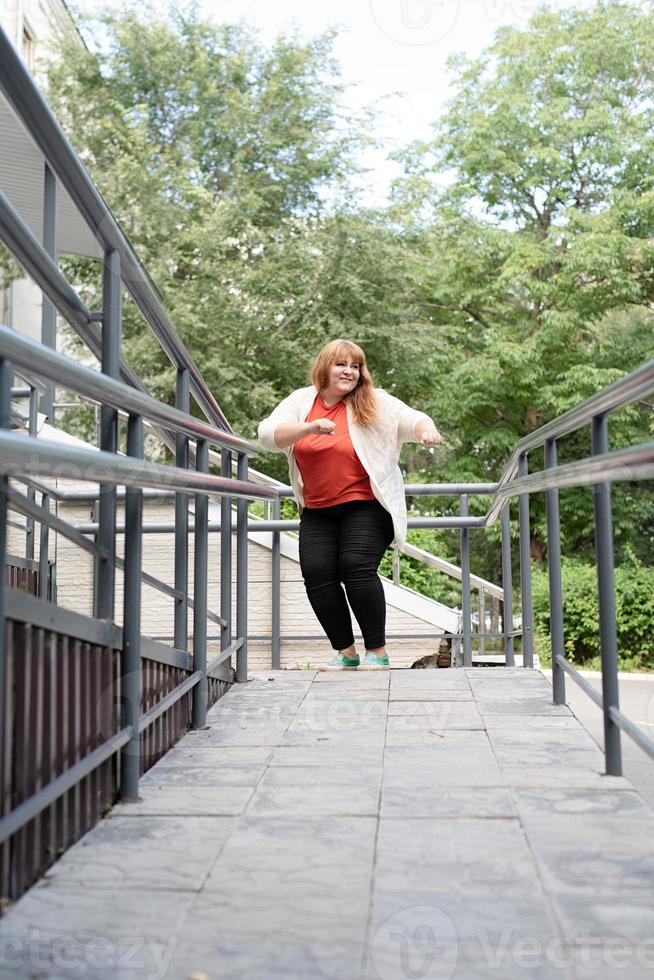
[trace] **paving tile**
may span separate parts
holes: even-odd
[[[378,814],[381,771],[375,767],[353,767],[342,768],[314,766],[299,767],[269,767],[257,786],[248,805],[248,813],[294,814],[300,811],[308,815],[374,815]]]
[[[194,946],[204,942],[215,932],[231,943],[256,943],[268,937],[280,942],[347,943],[362,946],[365,941],[369,903],[369,885],[357,890],[344,878],[340,888],[314,885],[305,888],[286,886],[272,882],[258,881],[256,889],[239,889],[235,878],[229,878],[230,888],[210,890],[199,895],[190,910],[184,925],[185,942]]]
[[[651,890],[631,889],[623,886],[617,893],[600,895],[586,894],[582,895],[558,894],[553,898],[556,914],[560,917],[563,936],[570,946],[591,948],[594,943],[598,952],[606,954],[613,942],[616,949],[616,965],[619,958],[626,964],[622,966],[624,975],[632,977],[626,962],[636,963],[636,946],[641,944],[640,954],[647,953],[651,971],[654,976],[654,907]],[[619,950],[621,945],[626,948],[620,958]]]
[[[442,687],[447,688],[461,688],[470,689],[470,683],[465,674],[456,670],[411,670],[407,671],[391,671],[391,687],[396,689],[406,686],[426,689]]]
[[[321,743],[326,743],[343,747],[350,746],[353,752],[358,742],[362,741],[367,745],[383,747],[386,733],[384,723],[362,729],[348,727],[340,730],[324,726],[319,726],[311,722],[296,720],[279,739],[279,746],[315,746]]]
[[[574,944],[563,944],[558,959],[570,966],[574,980],[645,980],[651,980],[654,975],[654,944],[650,935],[633,940],[621,937],[617,931],[609,929],[601,933],[591,929]]]
[[[453,895],[463,895],[484,885],[514,896],[530,896],[538,884],[538,871],[529,846],[517,819],[494,820],[461,818],[428,820],[406,817],[402,820],[384,818],[380,822],[375,880],[375,887],[383,891],[425,890],[430,889],[451,890]]]
[[[253,784],[239,785],[208,785],[194,786],[171,784],[161,785],[151,782],[140,784],[139,802],[120,803],[115,805],[111,811],[114,816],[169,815],[205,816],[236,815],[243,811],[253,792]]]
[[[466,678],[457,679],[455,674],[449,677],[441,679],[437,677],[432,680],[428,677],[416,677],[405,680],[397,680],[393,676],[390,686],[391,699],[408,693],[415,692],[416,697],[433,697],[444,691],[454,691],[463,694],[472,695],[471,687]]]
[[[419,806],[422,790],[436,791],[439,787],[473,787],[504,786],[506,782],[502,770],[498,765],[491,747],[484,731],[463,731],[455,729],[439,733],[431,745],[387,745],[385,752],[384,786],[402,791],[402,785],[415,791],[415,803]],[[434,795],[430,791],[428,800]]]
[[[0,937],[21,944],[18,974],[0,959],[0,979],[22,977],[187,980],[194,969],[212,978],[382,980],[434,977],[467,980],[541,980],[654,979],[645,957],[654,958],[654,815],[625,779],[604,776],[604,756],[566,705],[552,706],[549,682],[537,672],[514,669],[465,668],[439,671],[342,672],[260,671],[245,684],[236,685],[208,712],[208,728],[190,732],[141,780],[139,804],[119,804],[0,920]],[[621,971],[610,956],[620,945],[626,966]],[[58,952],[57,941],[66,942],[70,963]],[[129,938],[136,950],[129,962]]]
[[[266,764],[248,765],[232,765],[212,766],[206,758],[202,760],[202,764],[182,764],[178,761],[175,765],[167,765],[167,755],[142,777],[140,781],[141,788],[152,786],[162,789],[167,786],[206,787],[254,786],[265,770]]]
[[[448,772],[446,779],[432,784],[425,784],[424,776],[419,778],[397,771],[390,773],[385,769],[382,792],[381,817],[403,818],[409,812],[413,818],[449,818],[456,819],[460,817],[515,818],[517,814],[509,791],[497,786],[464,786],[450,785],[456,776],[461,777],[460,771]]]
[[[192,765],[205,767],[214,769],[267,764],[272,757],[274,749],[268,747],[246,746],[225,746],[215,743],[191,746],[185,737],[184,739],[167,752],[159,764],[163,764],[167,767]]]
[[[304,697],[302,703],[319,702],[326,701],[333,698],[340,699],[346,698],[348,702],[362,700],[387,702],[389,697],[388,687],[367,687],[358,686],[354,688],[341,685],[314,684]]]
[[[551,915],[546,897],[536,889],[528,904],[524,899],[499,896],[493,889],[457,897],[436,887],[430,890],[397,893],[374,890],[369,946],[365,974],[366,980],[395,977],[476,978],[553,977],[546,958],[547,947],[557,936],[556,923]],[[570,974],[561,971],[557,976],[569,980]]]
[[[543,743],[527,740],[523,743],[510,742],[506,743],[499,742],[491,735],[491,741],[499,766],[525,767],[537,771],[547,767],[566,766],[570,768],[581,768],[596,769],[604,765],[604,755],[592,740],[578,739],[575,735],[569,741]]]
[[[113,812],[63,854],[63,856],[44,874],[44,880],[59,886],[108,890],[116,887],[195,890],[200,888],[234,826],[234,817],[115,816]]]
[[[318,742],[313,745],[282,745],[275,750],[270,760],[269,766],[331,766],[345,768],[354,765],[358,768],[368,766],[381,768],[384,756],[384,748],[382,740],[377,740],[373,745],[358,738],[353,744],[335,744],[329,740]]]
[[[339,685],[344,685],[353,690],[382,689],[388,689],[391,671],[366,670],[362,671],[319,671],[314,678],[314,686],[324,684],[328,686]]]
[[[184,980],[192,975],[207,976],[212,980],[347,980],[358,980],[362,955],[362,944],[319,941],[290,941],[276,938],[270,933],[244,941],[234,940],[216,927],[214,938],[202,944],[185,945],[178,950],[171,961],[170,980]]]
[[[182,940],[182,924],[195,896],[192,892],[158,892],[154,901],[148,889],[128,888],[79,891],[50,881],[40,881],[5,913],[0,923],[0,941],[5,951],[10,950],[11,960],[22,980],[29,977],[67,977],[90,978],[165,977],[174,952]]]
[[[297,712],[289,731],[301,726],[319,729],[326,728],[338,731],[358,731],[385,727],[388,705],[386,701],[357,699],[351,700],[344,696],[339,698],[331,697],[324,701],[305,700]]]
[[[548,733],[554,734],[573,731],[578,733],[589,734],[581,727],[577,718],[569,711],[563,714],[540,714],[534,715],[529,718],[519,714],[503,714],[485,714],[484,722],[489,734],[497,733],[511,735],[516,737],[525,736],[544,735]]]
[[[565,705],[554,705],[545,698],[518,698],[507,693],[505,697],[497,696],[490,698],[477,698],[476,702],[480,712],[483,717],[498,715],[505,717],[512,715],[521,715],[532,716],[543,715],[547,716],[562,715],[570,716],[570,709]]]
[[[483,723],[475,703],[463,702],[434,701],[429,703],[429,710],[419,714],[413,714],[405,716],[389,715],[386,732],[388,745],[419,744],[420,737],[457,729],[474,730],[483,730]]]
[[[243,896],[285,891],[330,893],[342,899],[344,889],[360,892],[369,888],[373,865],[377,817],[323,817],[307,816],[303,814],[291,817],[245,815],[239,822],[212,868],[204,887],[205,891],[225,893],[233,892]]]
[[[608,777],[604,775],[602,758],[602,769],[596,764],[591,768],[585,761],[581,766],[574,767],[563,764],[553,765],[537,769],[517,764],[502,764],[502,771],[507,784],[516,787],[559,787],[564,786],[601,789],[609,792],[615,789],[632,789],[631,783],[623,777]]]
[[[264,725],[254,725],[244,726],[237,723],[224,725],[217,723],[211,725],[208,729],[189,732],[183,739],[191,747],[212,745],[229,746],[250,746],[264,748],[270,748],[278,745],[282,739],[286,730],[286,724],[275,727]]]
[[[239,690],[244,687],[248,687],[252,684],[259,684],[263,682],[268,682],[271,678],[276,681],[284,685],[304,685],[310,683],[315,677],[318,672],[317,670],[273,669],[265,671],[258,671],[248,672],[248,680],[247,685],[238,684],[234,689]]]

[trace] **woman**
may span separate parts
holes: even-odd
[[[384,552],[394,540],[401,549],[406,539],[407,519],[404,486],[398,463],[401,445],[411,440],[430,447],[443,441],[432,419],[379,388],[374,388],[363,349],[349,340],[339,339],[327,343],[316,357],[310,371],[311,385],[291,392],[257,428],[261,444],[272,452],[286,452],[291,483],[300,515],[299,549],[301,569],[310,603],[337,654],[325,669],[355,669],[361,665],[355,646],[350,614],[341,583],[360,627],[366,650],[363,668],[388,669],[390,665],[385,646],[386,607],[382,583],[376,572]]]

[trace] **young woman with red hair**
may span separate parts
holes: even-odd
[[[337,654],[326,669],[388,669],[390,665],[385,646],[386,607],[382,583],[377,572],[383,554],[394,540],[401,548],[406,540],[407,519],[404,486],[398,463],[402,444],[411,440],[430,447],[443,441],[432,419],[382,389],[374,387],[362,348],[350,340],[336,339],[323,346],[310,368],[310,385],[290,393],[257,428],[261,444],[272,452],[286,452],[291,484],[300,515],[299,549],[301,570],[310,603]],[[362,665],[356,651],[346,596],[362,632],[366,654]]]

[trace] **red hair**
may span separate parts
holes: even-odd
[[[348,355],[359,364],[359,380],[355,388],[344,397],[352,406],[353,418],[358,425],[374,425],[379,418],[372,379],[367,366],[365,354],[362,348],[354,342],[344,339],[336,339],[326,344],[318,354],[314,360],[309,373],[311,383],[320,391],[329,385],[329,373],[331,366]]]

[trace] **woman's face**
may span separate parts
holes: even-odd
[[[330,366],[328,384],[328,391],[335,396],[345,396],[355,388],[358,383],[360,375],[360,365],[358,360],[350,355],[339,359]]]

